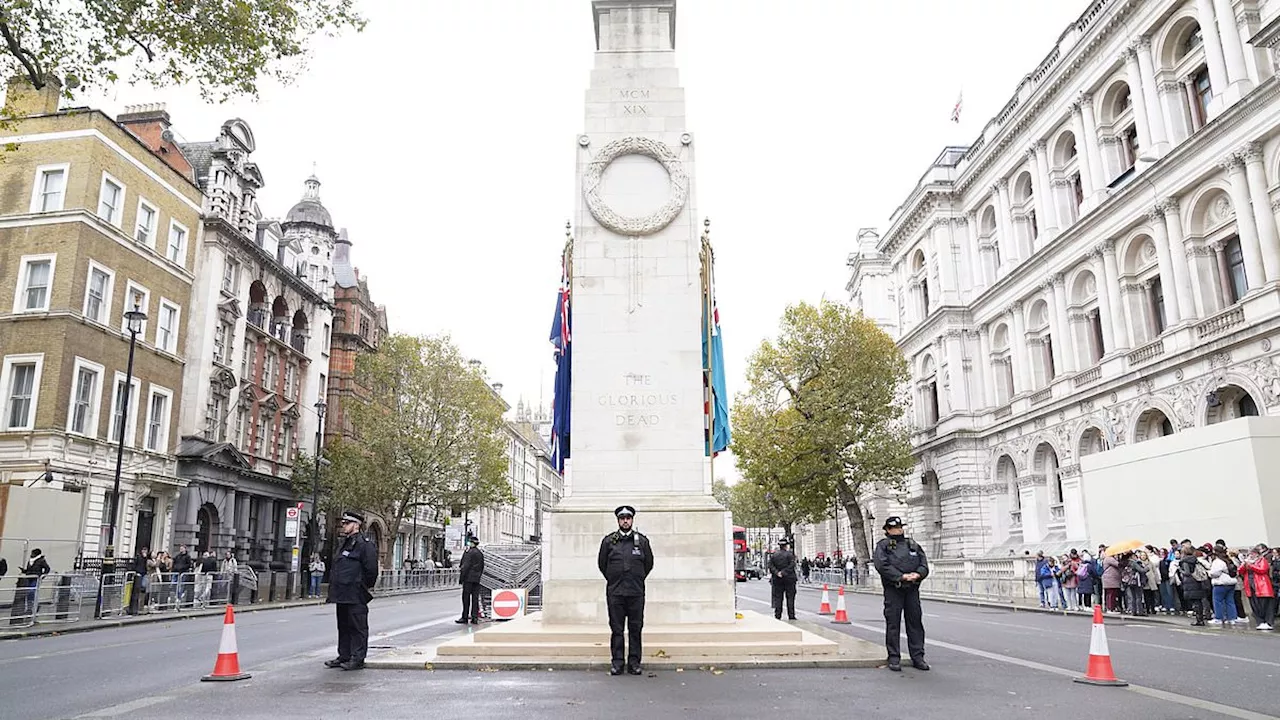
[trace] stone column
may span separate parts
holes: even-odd
[[[960,276],[959,287],[962,303],[969,303],[976,294],[976,290],[984,286],[979,276],[976,265],[980,262],[980,257],[970,220],[965,216],[956,216],[951,219],[953,239],[958,237],[963,249],[959,256],[960,267],[959,272]]]
[[[1257,227],[1251,207],[1250,194],[1243,161],[1239,155],[1232,154],[1221,160],[1221,165],[1228,171],[1230,183],[1230,195],[1236,219],[1237,231],[1240,240],[1249,292],[1260,288],[1265,284],[1266,279]]]
[[[931,230],[931,239],[936,253],[939,271],[939,305],[959,305],[956,266],[956,255],[952,244],[950,218],[940,218],[935,220]]]
[[[1271,205],[1263,161],[1263,154],[1261,144],[1255,141],[1247,144],[1240,154],[1244,161],[1253,214],[1256,222],[1260,245],[1262,261],[1267,281],[1280,280],[1280,234],[1277,230],[1276,218]]]
[[[1174,274],[1169,243],[1163,211],[1158,206],[1148,211],[1148,218],[1153,229],[1155,245],[1159,264],[1159,274],[1163,291],[1166,323],[1168,327],[1176,326],[1181,323],[1180,301],[1170,297],[1178,294],[1178,283]],[[1154,297],[1149,289],[1149,296]]]
[[[1149,280],[1142,283],[1148,320],[1148,329],[1153,339],[1152,342],[1161,334],[1159,331],[1159,320],[1160,316],[1159,307],[1156,300],[1152,282]],[[1170,302],[1166,299],[1164,305],[1166,312],[1166,327],[1171,326],[1173,323],[1167,322],[1167,311],[1171,306]]]
[[[1163,213],[1176,287],[1177,300],[1180,316],[1188,320],[1196,317],[1190,267],[1187,258],[1187,250],[1184,240],[1180,218],[1179,204],[1176,198],[1169,197],[1158,203],[1157,208]],[[1157,242],[1159,239],[1157,230]]]
[[[950,377],[949,409],[953,412],[969,411],[970,405],[967,390],[967,382],[963,364],[963,350],[960,329],[946,331],[943,341]]]
[[[1028,376],[1028,357],[1024,315],[1022,301],[1012,303],[1008,311],[1012,316],[1013,336],[1010,340],[1011,344],[1011,354],[1015,363],[1014,374],[1015,382],[1014,395],[1027,392],[1031,389]]]
[[[1151,143],[1150,154],[1158,158],[1168,151],[1168,136],[1164,120],[1162,106],[1157,95],[1156,80],[1152,58],[1152,45],[1149,36],[1139,36],[1132,45],[1136,55],[1141,86],[1141,95],[1144,101],[1149,128],[1149,135]]]
[[[1158,112],[1158,108],[1153,104],[1148,102],[1148,97],[1144,92],[1144,78],[1138,58],[1140,52],[1136,43],[1124,49],[1123,54],[1125,60],[1126,72],[1134,114],[1139,148],[1135,149],[1135,155],[1141,155],[1151,152],[1152,142],[1148,115],[1148,105]]]
[[[1078,99],[1071,104],[1073,127],[1077,145],[1077,161],[1083,194],[1086,199],[1093,195],[1095,186],[1093,174],[1091,168],[1091,155],[1087,149],[1088,145],[1096,145],[1096,141],[1089,142],[1083,118],[1083,101]],[[1069,198],[1072,203],[1074,199]]]
[[[1167,131],[1167,139],[1171,146],[1181,142],[1191,134],[1193,126],[1187,113],[1185,86],[1180,81],[1167,81],[1160,84],[1157,89]]]
[[[1058,273],[1051,278],[1051,282],[1054,304],[1054,310],[1053,317],[1056,322],[1056,327],[1052,329],[1054,342],[1053,346],[1056,357],[1056,366],[1060,373],[1073,373],[1076,365],[1075,361],[1074,344],[1067,318],[1067,302],[1065,288],[1064,274]]]
[[[1201,28],[1204,48],[1209,74],[1215,97],[1220,96],[1230,83],[1226,68],[1221,37],[1218,31],[1213,5],[1213,0],[1195,0],[1196,12],[1198,21]],[[1234,30],[1234,15],[1229,15],[1231,25]]]
[[[1000,254],[1002,260],[1015,264],[1021,257],[1018,251],[1018,243],[1014,233],[1008,189],[1007,179],[1001,177],[991,188],[996,201],[997,210],[998,240],[1002,250]]]
[[[1197,92],[1191,79],[1185,79],[1182,83],[1189,110],[1191,114],[1190,123],[1190,130],[1189,135],[1193,133],[1209,121],[1207,117],[1196,118],[1197,114],[1203,114],[1208,112],[1199,107],[1200,103]]]
[[[1115,254],[1114,240],[1107,240],[1095,247],[1094,254],[1101,260],[1102,280],[1099,284],[1099,292],[1100,308],[1105,308],[1105,312],[1100,312],[1104,340],[1107,344],[1104,354],[1118,350],[1130,348],[1132,340],[1122,329],[1123,315],[1118,274],[1118,266]],[[1098,270],[1095,263],[1095,277]]]
[[[1084,131],[1086,135],[1085,144],[1093,177],[1093,191],[1100,196],[1104,192],[1107,182],[1103,173],[1094,109],[1092,102],[1092,95],[1088,93],[1081,93],[1080,100]],[[1101,198],[1094,198],[1095,205]]]
[[[1222,307],[1225,308],[1233,304],[1234,300],[1232,296],[1232,280],[1228,261],[1225,251],[1225,240],[1220,240],[1211,244],[1211,249],[1214,255],[1219,283],[1219,295]]]
[[[1049,163],[1047,153],[1047,143],[1043,140],[1037,140],[1028,151],[1028,156],[1032,162],[1035,175],[1034,190],[1037,209],[1037,219],[1042,237],[1047,241],[1056,235],[1061,226],[1054,200],[1054,193],[1049,178]]]
[[[1244,54],[1244,50],[1231,0],[1214,0],[1216,13],[1218,20],[1218,33],[1222,42],[1222,49],[1224,56],[1228,81],[1232,86],[1236,86],[1240,97],[1253,86],[1248,74]]]
[[[978,338],[978,354],[975,363],[980,390],[976,395],[975,401],[982,403],[980,409],[994,406],[994,374],[991,367],[989,333],[987,325],[978,326],[977,332]]]

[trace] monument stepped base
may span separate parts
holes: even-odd
[[[852,667],[875,667],[884,663],[884,650],[871,643],[807,623],[787,623],[752,612],[743,612],[743,619],[730,624],[653,625],[645,627],[643,665],[648,669],[694,669],[711,665],[717,668]],[[575,669],[606,670],[610,664],[608,627],[577,625],[543,625],[541,612],[518,619],[448,638],[434,645],[404,648],[366,660],[369,668],[390,669]]]

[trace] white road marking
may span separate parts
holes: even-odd
[[[1244,720],[1277,720],[1276,716],[1270,716],[1189,696],[1181,695],[1153,688],[1131,684],[1123,689],[1153,698],[1175,703]],[[1059,667],[937,640],[930,640],[928,643],[942,648],[999,662],[1015,665],[1074,679],[1082,675],[1079,671]],[[864,630],[883,634],[884,628],[852,622],[851,626]],[[770,602],[739,594],[739,598],[770,606]],[[820,617],[817,613],[801,610],[800,612],[809,616]]]
[[[106,718],[115,717],[172,699],[170,696],[151,696],[137,699],[78,716],[78,718]]]

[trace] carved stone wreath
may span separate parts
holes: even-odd
[[[688,178],[678,157],[662,142],[645,137],[630,136],[615,140],[605,145],[592,159],[583,178],[583,192],[588,208],[595,219],[606,228],[620,235],[635,236],[651,235],[663,229],[677,217],[683,208],[688,196]],[[671,186],[671,193],[666,202],[656,211],[645,217],[630,217],[621,215],[608,206],[600,196],[599,191],[605,169],[616,159],[626,155],[640,155],[652,158],[662,164],[668,174]]]

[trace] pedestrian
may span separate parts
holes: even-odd
[[[320,595],[319,590],[326,568],[324,561],[319,554],[314,554],[309,565],[310,581],[309,596],[318,598]]]
[[[462,617],[455,623],[466,624],[468,621],[473,624],[479,624],[480,606],[480,583],[483,575],[484,565],[484,554],[479,548],[479,538],[473,535],[468,538],[468,549],[464,552],[460,562],[459,574],[462,587]]]
[[[905,615],[909,655],[915,668],[924,671],[931,669],[924,657],[925,632],[923,625],[919,591],[921,582],[930,574],[924,550],[913,540],[905,536],[902,519],[896,515],[887,518],[883,527],[886,537],[877,544],[874,553],[874,564],[882,579],[886,628],[886,643],[889,670],[900,672],[900,639],[901,621]]]
[[[42,578],[51,572],[50,565],[39,548],[32,550],[27,565],[19,569],[19,575],[11,609],[11,624],[16,625],[31,624],[34,620],[38,587]]]
[[[1214,556],[1210,566],[1209,574],[1212,586],[1212,598],[1214,613],[1214,619],[1209,622],[1211,626],[1219,627],[1236,624],[1239,620],[1235,599],[1236,578],[1232,573],[1233,566],[1229,561],[1226,546],[1219,545],[1214,548]]]
[[[1260,544],[1251,549],[1239,568],[1239,575],[1243,582],[1243,590],[1250,602],[1257,630],[1271,630],[1275,615],[1275,593],[1271,578],[1271,566],[1266,556],[1269,554],[1269,548]]]
[[[785,597],[788,620],[796,620],[795,606],[797,574],[795,557],[789,548],[789,541],[785,538],[779,541],[779,550],[771,555],[768,564],[772,589],[772,600],[775,618],[781,619],[783,610],[783,602]]]
[[[627,672],[632,675],[641,675],[642,635],[646,579],[654,566],[654,555],[647,537],[633,529],[635,509],[627,504],[614,509],[618,530],[605,536],[602,540],[598,555],[598,568],[606,580],[606,599],[611,637],[611,675],[616,676],[622,674],[625,650]],[[624,648],[624,622],[629,636]]]
[[[201,555],[197,570],[196,602],[202,607],[208,607],[211,595],[214,576],[217,571],[218,562],[214,553],[206,549]]]
[[[807,555],[802,561],[800,565],[804,583],[809,583],[812,566],[812,564]]]
[[[368,643],[368,604],[373,597],[372,591],[379,575],[377,549],[361,532],[364,520],[358,513],[347,511],[341,516],[339,532],[342,540],[334,555],[328,594],[328,602],[336,605],[338,636],[338,657],[325,663],[325,667],[356,671],[364,667]]]
[[[175,575],[173,579],[177,606],[180,607],[184,605],[188,596],[186,585],[193,566],[193,562],[186,545],[180,545],[177,555],[172,557],[172,571]]]
[[[1211,590],[1209,567],[1203,556],[1203,549],[1194,548],[1188,543],[1182,547],[1178,568],[1178,578],[1184,599],[1194,613],[1193,626],[1206,626],[1205,611],[1206,597]]]

